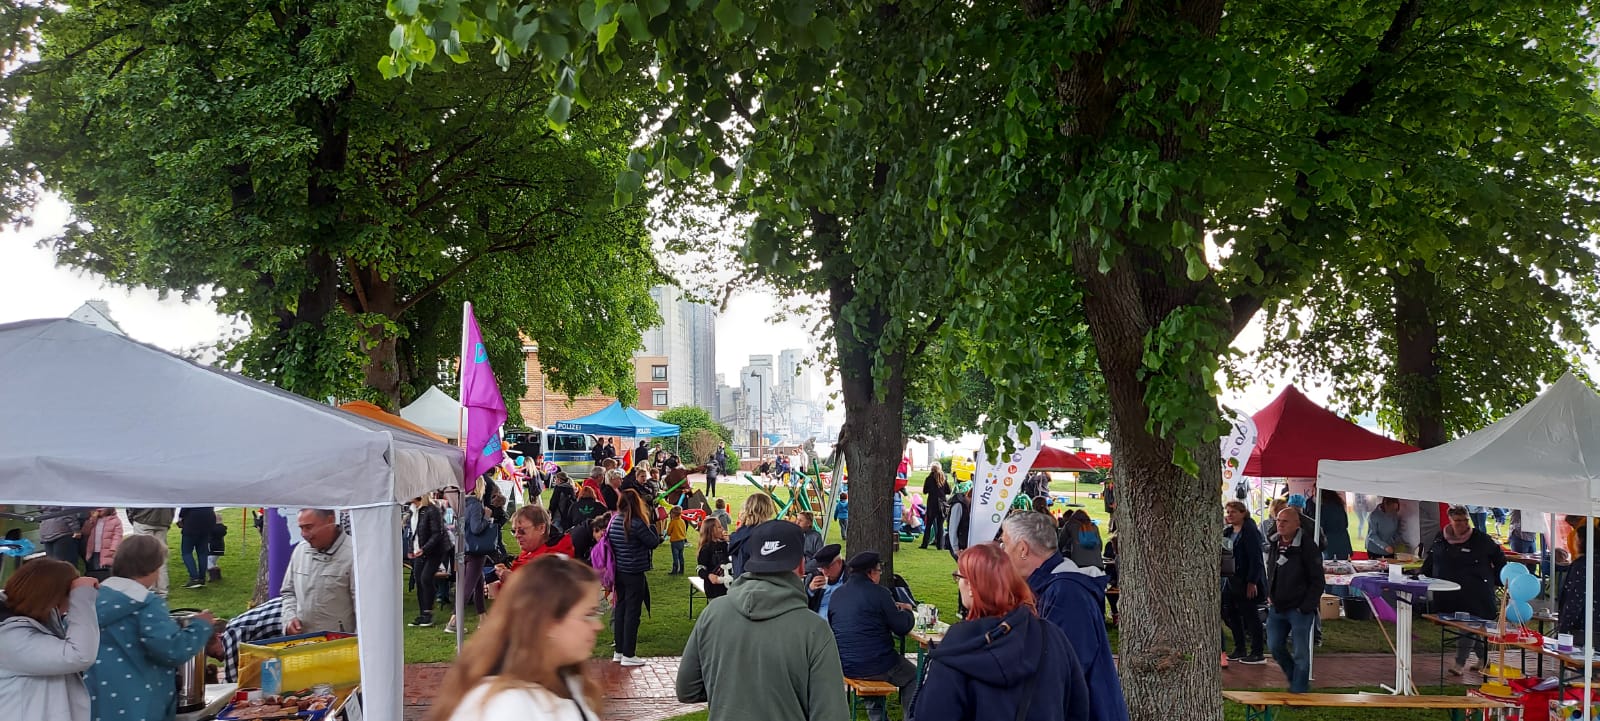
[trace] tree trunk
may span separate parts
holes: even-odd
[[[853,315],[862,320],[859,327],[845,320],[844,308],[857,300],[854,273],[836,269],[829,280],[830,314],[834,329],[846,419],[840,438],[849,476],[848,521],[845,542],[847,556],[866,551],[879,552],[884,564],[883,584],[892,583],[894,540],[892,513],[895,477],[904,447],[903,425],[905,398],[905,350],[895,350],[884,357],[881,373],[874,375],[875,358],[883,341],[889,314],[881,305],[856,303]],[[814,214],[814,230],[838,236],[838,223],[832,216]],[[848,265],[848,256],[842,253],[837,267]]]
[[[1194,283],[1166,282],[1140,269],[1151,265],[1124,252],[1109,273],[1083,272],[1089,290],[1084,307],[1105,383],[1110,412],[1108,436],[1115,462],[1111,473],[1118,491],[1114,519],[1117,526],[1122,615],[1133,622],[1122,624],[1119,669],[1132,721],[1221,719],[1219,584],[1217,578],[1218,518],[1221,478],[1219,445],[1210,442],[1188,450],[1200,468],[1199,476],[1189,475],[1173,464],[1174,442],[1148,430],[1149,410],[1143,359],[1146,332],[1175,311],[1195,301]],[[1078,263],[1092,265],[1098,259],[1080,251]],[[1213,401],[1208,415],[1219,416]]]
[[[269,586],[269,565],[267,544],[265,534],[258,534],[258,538],[261,542],[259,546],[257,570],[250,607],[258,606],[268,600]]]
[[[1443,389],[1440,382],[1439,324],[1432,314],[1430,305],[1438,299],[1439,291],[1436,277],[1419,261],[1414,261],[1406,275],[1393,274],[1396,351],[1396,371],[1392,389],[1387,390],[1394,407],[1400,409],[1403,440],[1420,448],[1430,448],[1446,443]]]
[[[392,279],[382,277],[375,269],[350,269],[353,286],[354,306],[352,312],[362,313],[363,349],[368,361],[363,369],[365,384],[380,396],[380,406],[393,413],[406,402],[403,376],[399,356],[400,337],[388,325],[400,316],[399,292]]]

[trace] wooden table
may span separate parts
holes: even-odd
[[[1584,665],[1581,653],[1576,656],[1549,649],[1542,643],[1500,643],[1489,640],[1490,633],[1483,627],[1440,617],[1434,614],[1426,614],[1424,618],[1440,626],[1442,643],[1448,633],[1457,637],[1467,635],[1483,638],[1487,643],[1534,653],[1539,659],[1536,672],[1540,677],[1544,677],[1544,658],[1553,659],[1557,673],[1558,688],[1564,688],[1571,680],[1581,680]],[[1523,653],[1521,669],[1526,676],[1526,653]],[[1596,658],[1597,676],[1600,676],[1600,658]],[[1443,682],[1443,654],[1442,650],[1440,678]],[[1488,665],[1488,658],[1483,662]],[[1554,619],[1547,616],[1547,620]]]
[[[918,643],[917,660],[917,677],[919,686],[925,674],[927,653],[942,641],[949,625],[941,623],[938,627],[932,628],[915,627],[906,637]]]
[[[1245,705],[1246,721],[1272,721],[1276,709],[1280,707],[1302,707],[1356,709],[1434,709],[1448,711],[1454,721],[1464,721],[1470,711],[1478,711],[1482,718],[1488,718],[1488,712],[1516,708],[1509,705],[1483,699],[1461,696],[1415,696],[1380,694],[1326,694],[1316,693],[1296,694],[1281,692],[1223,691],[1224,699]]]

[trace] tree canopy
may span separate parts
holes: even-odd
[[[827,299],[852,440],[878,452],[903,421],[905,362],[954,325],[998,344],[980,367],[995,384],[996,423],[1044,417],[1048,400],[1022,381],[1041,368],[1067,368],[1089,342],[1103,379],[1117,488],[1125,624],[1119,668],[1133,719],[1221,718],[1218,667],[1205,653],[1217,636],[1214,534],[1219,474],[1216,378],[1231,339],[1265,306],[1315,302],[1308,289],[1359,275],[1364,261],[1380,261],[1392,275],[1474,259],[1483,267],[1540,265],[1530,234],[1585,239],[1593,195],[1571,170],[1591,167],[1594,14],[1580,6],[1532,2],[1183,2],[862,3],[797,0],[574,0],[536,5],[515,0],[397,0],[389,6],[407,39],[386,61],[389,71],[406,74],[455,33],[494,35],[494,52],[528,58],[559,97],[625,66],[614,47],[644,45],[673,111],[618,189],[638,188],[646,173],[702,175],[751,218],[746,258],[762,276]],[[848,451],[853,471],[850,545],[878,543],[882,469]],[[1507,193],[1508,170],[1529,187]],[[1563,252],[1578,271],[1593,260]]]
[[[368,397],[393,406],[446,377],[459,350],[461,301],[472,299],[505,394],[521,396],[524,336],[538,344],[553,386],[575,395],[599,389],[628,399],[633,391],[631,354],[656,316],[647,289],[657,278],[642,202],[614,205],[614,181],[655,94],[643,78],[615,75],[586,87],[587,97],[559,133],[542,118],[549,94],[528,67],[505,72],[487,57],[407,86],[384,81],[372,60],[383,53],[388,29],[381,7],[351,0],[258,3],[194,1],[156,5],[75,2],[41,6],[0,4],[12,66],[0,86],[0,129],[9,137],[0,150],[0,214],[22,221],[42,188],[72,204],[70,225],[48,241],[61,262],[103,274],[114,282],[192,295],[212,288],[219,311],[244,317],[250,332],[228,352],[247,372],[308,396]]]

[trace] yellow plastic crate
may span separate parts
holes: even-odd
[[[359,652],[358,639],[353,635],[319,633],[281,638],[256,644],[239,644],[239,675],[241,687],[260,687],[260,663],[270,658],[279,659],[282,669],[282,690],[287,693],[302,690],[318,684],[341,686],[356,684],[360,681]]]

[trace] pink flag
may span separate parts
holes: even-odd
[[[461,360],[460,399],[466,413],[466,428],[464,488],[468,493],[475,489],[479,477],[499,464],[504,456],[500,430],[507,418],[507,410],[495,377],[470,303],[464,303],[463,350]]]

